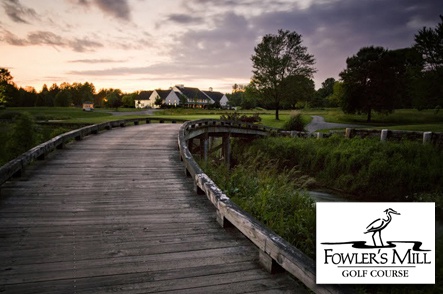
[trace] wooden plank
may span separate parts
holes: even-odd
[[[205,197],[194,195],[192,180],[185,178],[176,148],[176,137],[180,125],[157,125],[149,124],[114,130],[67,144],[64,149],[52,152],[46,159],[29,166],[22,178],[6,182],[2,187],[2,195],[0,199],[0,292],[13,293],[91,293],[120,292],[124,293],[175,292],[190,293],[264,291],[298,292],[299,285],[286,276],[271,276],[258,266],[256,248],[237,231],[221,229],[215,221],[215,210]]]

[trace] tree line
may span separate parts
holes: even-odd
[[[102,89],[97,92],[93,83],[86,82],[82,83],[75,82],[71,84],[64,82],[59,85],[55,83],[48,88],[45,83],[39,93],[33,87],[18,87],[13,81],[13,77],[7,68],[0,68],[0,104],[9,107],[65,107],[72,106],[81,107],[84,101],[94,102],[95,107],[107,107],[111,108],[126,107],[134,107],[135,100],[140,96],[140,92],[124,93],[119,89]]]
[[[307,107],[341,107],[345,113],[367,114],[367,121],[371,121],[373,111],[388,114],[399,108],[436,109],[438,111],[443,104],[443,16],[440,16],[440,21],[435,28],[424,27],[415,34],[414,43],[411,47],[393,50],[375,46],[362,47],[357,53],[346,60],[346,69],[339,73],[339,81],[332,78],[326,79],[318,90],[314,90],[313,74],[316,70],[314,56],[308,53],[306,47],[302,45],[301,35],[280,29],[276,35],[270,34],[264,36],[261,42],[254,49],[254,53],[251,58],[253,65],[253,75],[250,83],[246,85],[234,84],[232,93],[228,95],[230,105],[246,108],[262,107],[276,109],[276,119],[279,120],[278,109],[290,109]]]

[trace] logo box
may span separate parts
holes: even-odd
[[[316,284],[435,284],[435,203],[397,202],[393,203],[387,202],[362,203],[344,202],[316,202]]]

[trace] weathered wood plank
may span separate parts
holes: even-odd
[[[179,125],[156,125],[150,124],[114,130],[65,145],[63,150],[57,150],[49,154],[46,159],[29,166],[22,178],[12,180],[3,185],[0,200],[0,292],[11,293],[104,293],[110,292],[135,293],[163,292],[186,293],[276,291],[281,292],[300,292],[299,285],[284,275],[271,276],[258,266],[256,248],[237,231],[221,229],[215,221],[215,209],[205,198],[194,194],[192,180],[185,178],[176,147],[176,137]]]

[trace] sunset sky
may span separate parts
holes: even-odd
[[[374,45],[392,49],[412,46],[416,32],[425,26],[434,28],[439,21],[439,14],[443,14],[443,1],[439,0],[206,0],[0,0],[0,67],[8,68],[18,86],[33,86],[39,92],[43,84],[83,82],[92,82],[98,90],[102,88],[118,88],[126,92],[138,90],[166,89],[176,84],[182,84],[204,90],[210,87],[217,91],[230,92],[234,83],[247,84],[252,76],[252,64],[250,59],[254,48],[265,34],[276,34],[279,28],[294,31],[302,35],[303,43],[315,58],[317,72],[314,76],[317,89],[327,77],[338,78],[338,74],[346,67],[346,58],[355,54],[361,47]]]

